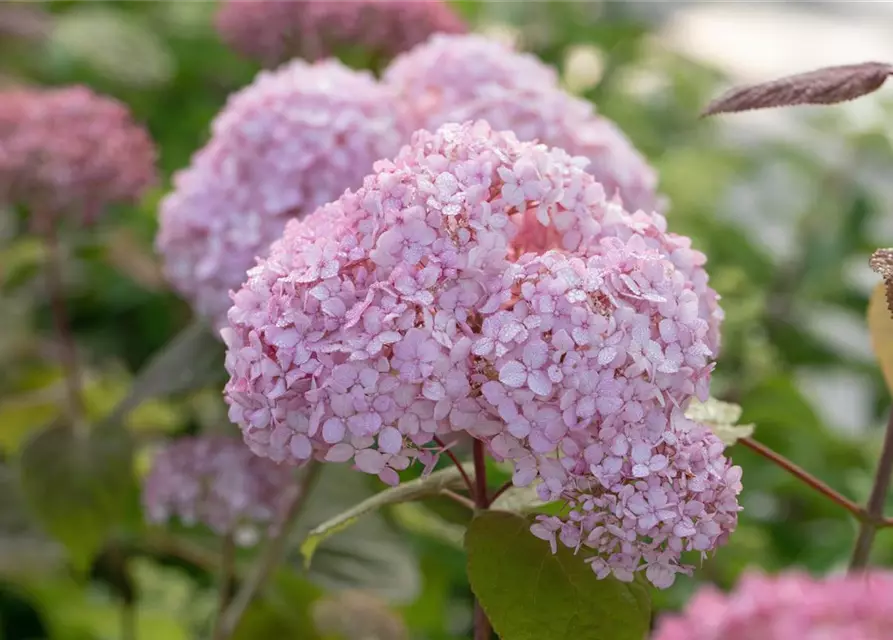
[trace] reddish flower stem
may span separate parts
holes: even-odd
[[[490,498],[490,504],[492,505],[497,499],[500,496],[504,493],[509,489],[513,487],[513,482],[510,480],[503,484]]]
[[[849,567],[851,572],[857,571],[867,566],[877,529],[886,526],[891,526],[891,522],[883,518],[884,507],[893,471],[893,411],[891,411],[887,424],[884,441],[871,493],[865,510],[867,517],[862,520]]]
[[[435,436],[434,441],[452,461],[458,469],[468,489],[470,497],[475,500],[475,486],[474,484],[461,463],[452,451],[448,448],[446,446],[440,438]]]
[[[474,444],[473,455],[476,487],[474,493],[476,506],[480,509],[487,509],[491,503],[487,495],[486,472],[485,446],[482,441],[475,439]],[[475,598],[474,609],[474,640],[490,640],[492,633],[492,627],[479,601]]]
[[[774,463],[785,470],[851,513],[861,521],[867,517],[864,509],[794,463],[763,444],[748,437],[738,439],[738,443],[743,445]]]

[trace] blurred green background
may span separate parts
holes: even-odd
[[[708,257],[712,285],[720,292],[727,317],[713,395],[743,405],[743,422],[757,423],[757,437],[855,500],[866,500],[890,399],[871,353],[864,317],[868,294],[876,280],[866,266],[870,252],[893,241],[889,102],[881,95],[857,109],[804,109],[757,118],[698,119],[698,111],[731,82],[721,70],[687,56],[661,35],[662,20],[643,4],[466,2],[455,5],[476,29],[515,40],[561,70],[567,87],[594,101],[600,112],[615,120],[660,170],[662,191],[671,198],[670,228],[691,236]],[[137,371],[191,321],[189,308],[166,288],[153,253],[157,201],[168,186],[171,172],[184,166],[206,138],[210,121],[230,92],[250,82],[259,68],[223,47],[213,30],[211,2],[0,2],[0,85],[82,83],[126,101],[159,144],[164,183],[137,207],[121,207],[92,229],[69,229],[66,284],[73,325],[85,362],[90,413],[99,420],[125,395]],[[52,324],[40,274],[43,252],[20,215],[0,210],[0,639],[111,640],[132,624],[141,639],[201,638],[214,605],[215,540],[198,532],[149,530],[141,524],[136,490],[131,491],[132,512],[115,523],[97,557],[80,568],[71,564],[59,544],[34,524],[18,485],[17,458],[23,441],[56,418],[62,387],[52,353]],[[471,610],[461,543],[463,514],[437,500],[401,506],[371,516],[323,548],[307,576],[295,551],[271,590],[252,607],[239,638],[359,638],[346,624],[360,620],[380,638],[452,639],[470,637]],[[821,573],[838,569],[847,562],[857,527],[844,511],[753,454],[736,446],[729,453],[745,469],[741,521],[731,541],[690,578],[654,595],[657,611],[680,607],[702,580],[729,587],[745,569],[756,565],[770,571],[795,566]],[[216,384],[145,403],[126,420],[137,444],[135,466],[141,472],[151,448],[164,437],[211,431],[232,431]],[[382,488],[375,478],[330,469],[302,519],[300,531]],[[893,535],[879,534],[873,560],[893,564]],[[53,458],[44,461],[52,485]],[[73,538],[82,524],[72,518]]]

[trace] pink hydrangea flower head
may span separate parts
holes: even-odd
[[[224,41],[244,55],[258,60],[270,67],[295,57],[313,60],[332,55],[346,48],[359,48],[375,56],[389,58],[416,45],[437,32],[464,32],[467,28],[456,13],[442,0],[225,0],[216,17],[217,29]]]
[[[90,223],[106,205],[136,201],[155,180],[155,148],[146,131],[135,123],[127,107],[112,98],[98,95],[86,87],[74,86],[57,89],[18,88],[0,92],[0,201],[26,206],[36,215],[49,216],[77,213]]]
[[[521,141],[536,141],[563,149],[571,154],[586,157],[590,162],[587,170],[601,182],[609,196],[620,195],[627,210],[643,209],[649,213],[663,208],[662,199],[656,194],[657,174],[615,124],[596,113],[591,102],[572,96],[560,88],[556,71],[532,55],[518,52],[478,34],[458,35],[437,34],[424,43],[397,57],[385,71],[384,79],[399,95],[412,127],[432,130],[445,123],[481,119],[488,121],[495,130],[512,130]]]
[[[565,499],[569,511],[563,516],[539,516],[531,531],[557,549],[557,542],[584,553],[599,578],[612,574],[621,580],[632,581],[635,571],[644,570],[648,580],[660,589],[670,587],[678,573],[690,573],[691,567],[680,565],[680,555],[687,550],[705,553],[724,543],[737,524],[741,469],[731,465],[723,455],[723,444],[704,426],[685,429],[667,428],[664,414],[653,408],[642,423],[610,427],[571,436],[557,458],[537,456],[518,466],[522,469],[538,467],[544,482],[537,488],[544,499]],[[680,418],[681,409],[673,409],[671,420]]]
[[[251,85],[233,95],[213,123],[211,141],[194,156],[191,166],[174,177],[174,190],[161,202],[160,227],[156,243],[169,280],[200,314],[219,325],[224,323],[231,289],[239,287],[257,256],[265,255],[270,243],[280,236],[287,220],[303,215],[336,198],[348,187],[357,187],[377,159],[394,154],[407,136],[396,119],[390,94],[367,73],[352,71],[335,60],[311,64],[296,60],[273,72],[261,72]]]
[[[668,425],[668,412],[706,394],[712,368],[708,321],[700,316],[696,285],[662,252],[665,245],[626,229],[621,238],[615,220],[621,205],[607,199],[603,187],[582,169],[586,161],[540,144],[519,142],[512,132],[496,132],[480,120],[416,132],[394,161],[379,161],[362,186],[300,221],[293,221],[235,295],[223,336],[228,348],[226,365],[231,377],[226,389],[231,419],[242,428],[247,443],[259,455],[298,463],[313,458],[347,462],[392,483],[413,458],[426,456],[433,436],[462,430],[488,442],[494,455],[516,461],[519,480],[547,479],[537,460],[597,439],[600,429],[640,433],[656,446]]]
[[[143,487],[143,500],[147,520],[159,524],[175,517],[187,525],[203,524],[219,535],[235,535],[238,542],[252,543],[261,531],[258,527],[275,528],[284,512],[293,482],[292,468],[253,455],[240,439],[222,436],[180,438],[169,444],[156,455]]]
[[[863,574],[849,576],[837,575],[818,579],[804,573],[792,572],[771,576],[754,573],[745,575],[731,592],[726,594],[711,586],[702,588],[679,615],[669,615],[659,621],[654,640],[750,640],[754,638],[765,640],[887,640],[893,627],[893,574],[886,571],[873,570]]]

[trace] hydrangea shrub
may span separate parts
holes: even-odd
[[[467,552],[467,576],[475,599],[474,640],[549,640],[570,637],[618,640],[891,638],[891,575],[868,567],[876,531],[893,525],[883,512],[893,461],[892,419],[870,497],[864,508],[751,437],[754,425],[736,425],[742,407],[709,397],[725,317],[701,252],[669,226],[655,172],[619,129],[585,101],[562,91],[555,72],[536,58],[465,32],[465,26],[443,1],[235,2],[220,7],[217,28],[232,46],[272,67],[231,97],[213,122],[210,136],[160,204],[156,246],[169,281],[200,317],[142,375],[122,402],[100,423],[93,398],[83,399],[79,349],[66,319],[63,259],[55,224],[65,216],[89,224],[111,205],[137,202],[156,181],[154,144],[123,104],[84,87],[11,89],[0,93],[0,207],[23,207],[43,236],[48,288],[62,364],[66,411],[21,446],[21,484],[43,527],[65,545],[77,569],[131,580],[129,511],[136,493],[134,455],[150,435],[121,428],[128,413],[144,398],[192,388],[200,362],[226,349],[216,372],[230,376],[223,393],[233,431],[167,438],[142,480],[142,513],[153,526],[143,543],[192,561],[220,584],[211,640],[240,637],[242,619],[306,604],[320,595],[301,578],[321,543],[377,510],[442,496],[469,510],[468,526],[427,520],[426,508],[388,513],[456,545],[456,527]],[[743,474],[727,453],[735,443],[762,455],[851,513],[860,523],[848,574],[821,578],[790,571],[771,576],[749,572],[726,592],[707,585],[678,613],[651,614],[650,593],[682,581],[735,534]],[[826,104],[852,99],[880,87],[893,66],[869,63],[832,68],[732,91],[708,107],[707,114],[793,104]],[[887,370],[893,326],[893,249],[877,250],[869,264],[884,279],[871,298],[867,324]],[[338,464],[372,496],[344,511],[314,484],[321,470],[338,472]],[[394,59],[381,80],[324,56],[355,47],[371,52],[370,67]],[[383,612],[366,597],[333,599],[309,636],[329,627],[340,603],[352,605],[361,620]],[[342,580],[372,541],[361,534],[330,555]],[[296,525],[311,495],[329,515]],[[397,563],[383,562],[369,572],[374,583],[401,572]],[[124,595],[122,624],[130,625],[133,603]],[[388,612],[389,634],[402,635],[400,622]],[[285,624],[314,623],[302,609]],[[187,527],[161,532],[173,520]]]

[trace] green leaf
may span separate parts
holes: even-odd
[[[65,424],[57,423],[36,433],[23,447],[20,460],[22,486],[30,507],[45,530],[66,546],[73,563],[79,569],[86,569],[108,534],[129,515],[131,499],[135,490],[132,443],[128,431],[117,429],[96,429],[87,433],[77,433]]]
[[[121,11],[110,10],[104,7],[83,7],[64,13],[58,17],[50,42],[51,51],[84,62],[99,73],[120,82],[136,86],[156,86],[166,83],[174,74],[176,62],[163,39],[140,21]]]
[[[393,529],[381,514],[372,509],[363,511],[364,515],[347,527],[323,537],[312,555],[313,561],[307,574],[312,581],[327,590],[360,589],[369,591],[393,603],[411,602],[419,593],[421,581],[417,559],[404,534]],[[376,495],[370,484],[371,478],[344,465],[326,464],[323,468],[295,526],[293,538],[296,544],[288,559],[290,565],[304,567],[305,561],[299,546],[320,523],[332,520],[354,506]]]
[[[121,638],[121,602],[101,589],[86,589],[70,577],[56,576],[51,579],[31,580],[23,588],[32,597],[49,629],[49,637],[55,640],[74,640],[110,638]],[[166,640],[188,640],[190,635],[181,623],[172,616],[171,612],[154,607],[141,606],[135,618],[135,636],[139,638],[162,638]]]
[[[465,526],[448,521],[421,503],[402,503],[392,507],[390,512],[395,521],[405,530],[416,535],[427,537],[460,550],[462,549],[465,532]]]
[[[4,464],[0,464],[0,576],[34,576],[50,572],[58,568],[64,560],[64,549],[57,543],[47,537],[36,525],[28,510],[22,490],[19,475],[15,470]]]
[[[222,343],[204,323],[195,320],[160,351],[154,357],[137,376],[132,385],[130,392],[115,408],[103,423],[109,425],[119,425],[137,407],[146,400],[178,393],[186,393],[222,379],[225,375]]]
[[[737,425],[742,413],[742,408],[736,404],[720,401],[710,396],[706,402],[702,403],[696,399],[692,400],[686,412],[686,417],[696,422],[702,423],[709,427],[714,433],[727,447],[736,443],[738,439],[752,436],[756,425],[751,424]]]
[[[310,568],[314,552],[322,541],[352,526],[362,517],[389,505],[393,505],[438,495],[445,489],[458,488],[465,485],[457,468],[449,468],[433,473],[427,477],[407,482],[378,493],[331,518],[312,529],[302,543],[300,549],[305,561],[305,567]]]
[[[558,554],[552,554],[548,544],[534,537],[529,530],[529,520],[507,512],[490,511],[477,514],[466,535],[466,548],[468,552],[468,573],[472,589],[489,617],[494,629],[502,640],[564,640],[568,638],[585,638],[589,640],[643,640],[650,629],[650,601],[647,590],[637,582],[623,583],[612,577],[599,580],[581,557],[559,544]]]

